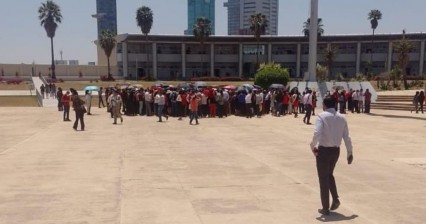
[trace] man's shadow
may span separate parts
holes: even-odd
[[[332,222],[343,221],[350,220],[354,219],[358,217],[358,215],[345,216],[345,215],[335,212],[331,212],[330,215],[320,215],[322,216],[315,218],[318,220],[322,222]]]

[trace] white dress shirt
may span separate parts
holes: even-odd
[[[247,94],[245,97],[245,103],[247,104],[251,104],[252,103],[251,98],[252,98],[252,94],[250,93],[251,94]]]
[[[336,112],[334,108],[329,108],[323,112],[318,115],[315,126],[313,139],[310,145],[311,149],[314,149],[317,145],[325,147],[340,147],[342,139],[344,140],[348,155],[352,155],[352,144],[351,139],[349,136],[349,132],[347,122],[344,116]]]
[[[303,101],[304,105],[312,105],[312,95],[308,93],[309,94],[305,94],[304,99]]]

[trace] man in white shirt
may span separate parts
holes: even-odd
[[[310,145],[312,151],[316,158],[317,171],[319,179],[321,200],[322,204],[322,208],[317,211],[324,215],[329,215],[331,210],[336,210],[340,204],[335,181],[333,174],[334,169],[339,157],[341,141],[344,140],[347,151],[347,158],[348,164],[351,164],[353,159],[352,150],[352,143],[349,134],[347,122],[344,116],[336,112],[334,108],[335,104],[334,100],[327,96],[323,101],[323,106],[326,110],[319,114],[316,121],[313,139]],[[331,193],[333,200],[331,207],[329,201],[329,193]]]
[[[304,94],[303,102],[305,109],[305,115],[303,119],[303,122],[309,125],[312,123],[310,123],[310,119],[312,112],[312,91],[310,90],[309,89],[305,95]]]
[[[145,92],[144,101],[145,99],[145,104],[146,114],[147,116],[151,116],[152,114],[152,109],[151,105],[153,101],[152,92],[152,90],[148,90]]]
[[[252,91],[248,91],[250,92],[245,96],[245,100],[246,116],[248,118],[252,118],[253,114],[252,103]]]

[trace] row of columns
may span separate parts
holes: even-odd
[[[420,53],[419,62],[419,74],[423,74],[424,70],[425,52],[425,41],[421,41]],[[153,68],[152,69],[154,78],[157,78],[157,43],[154,42],[152,45],[152,50],[153,54],[152,61]],[[298,78],[301,74],[301,43],[297,44],[296,65],[296,72]],[[361,55],[362,53],[361,42],[357,42],[356,68],[356,73],[361,73]],[[388,72],[392,70],[393,48],[393,43],[389,42],[386,68]],[[182,43],[181,51],[182,63],[182,74],[185,79],[186,75],[186,44]],[[238,62],[238,66],[239,74],[242,75],[243,69],[243,45],[241,42],[239,45]],[[122,58],[123,66],[123,73],[126,78],[128,73],[128,60],[127,53],[125,53]],[[270,42],[267,46],[268,50],[267,61],[272,63],[272,45]],[[215,55],[215,45],[213,42],[210,46],[210,58],[214,59]],[[215,64],[214,60],[210,60],[210,73],[212,77],[214,74]],[[127,43],[123,42],[122,45],[122,52],[128,52],[128,48]]]

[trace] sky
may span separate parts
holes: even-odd
[[[408,32],[426,32],[426,0],[319,0],[319,17],[323,19],[325,35],[336,34],[371,34],[370,22],[366,19],[368,12],[373,9],[378,9],[383,13],[383,18],[379,23],[376,33],[401,33],[404,28]],[[37,11],[43,0],[0,0],[0,63],[11,64],[29,63],[47,64],[51,61],[50,48],[50,41],[47,37],[44,29],[40,24]],[[54,40],[55,59],[61,59],[60,53],[62,49],[63,60],[79,60],[81,65],[96,61],[96,48],[93,42],[97,35],[97,30],[96,20],[90,16],[96,13],[96,0],[53,0],[61,7],[63,19],[57,30]],[[187,27],[187,0],[117,0],[118,22],[118,34],[126,33],[137,34],[141,32],[136,23],[136,9],[142,6],[149,6],[154,14],[154,23],[150,34],[182,34]],[[309,17],[310,0],[279,0],[279,22],[278,35],[302,35],[303,22]],[[227,9],[222,5],[226,0],[216,0],[216,35],[227,35]]]

